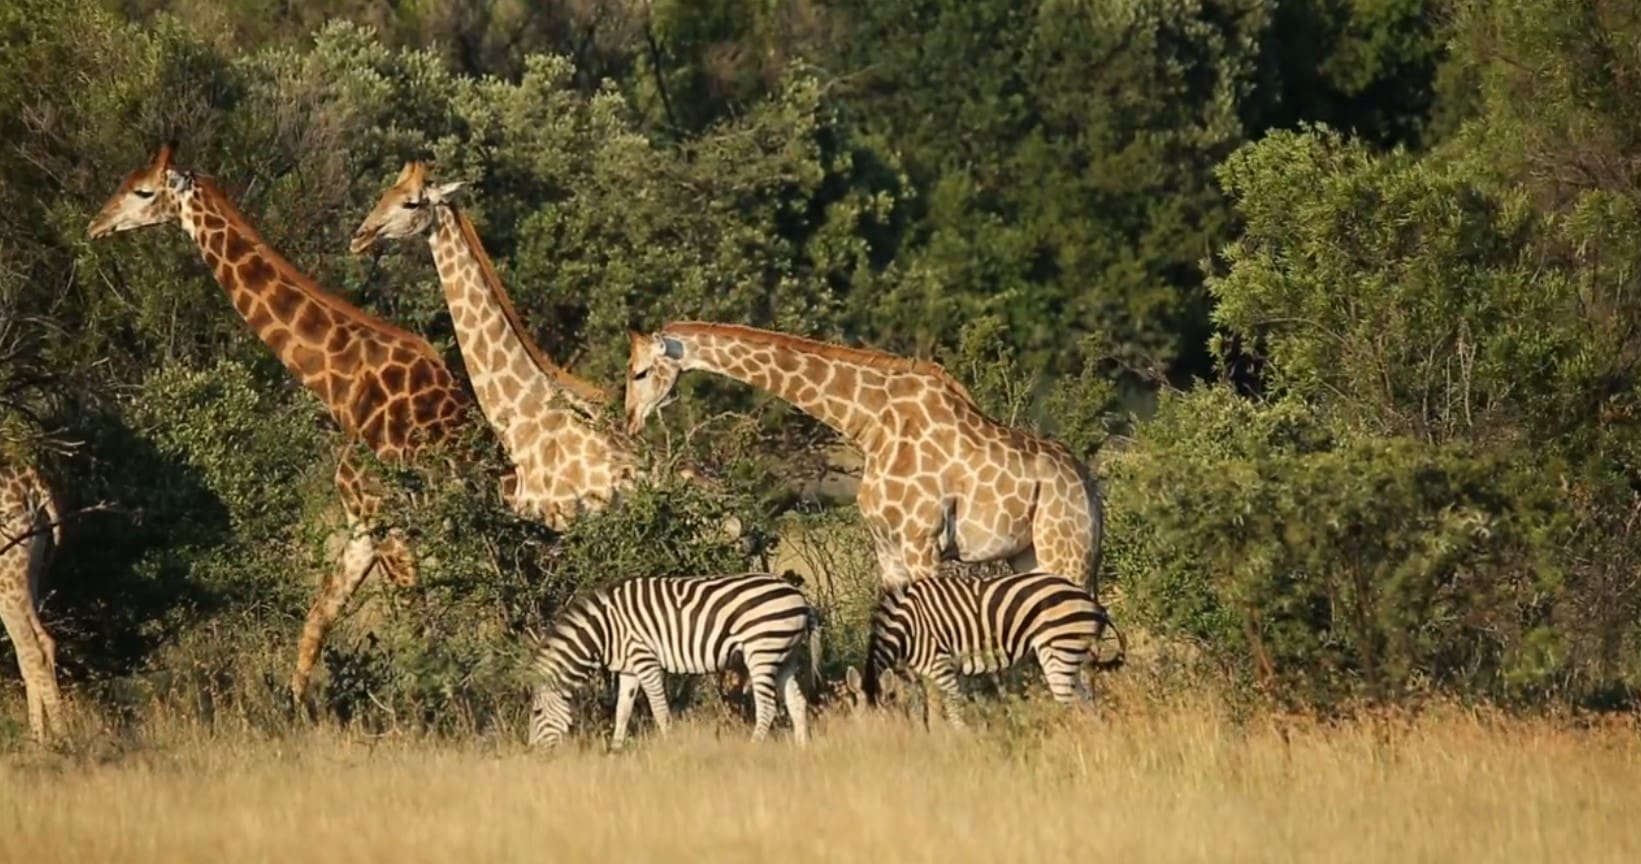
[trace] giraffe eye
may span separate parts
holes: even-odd
[[[633,377],[635,381],[644,379],[649,374],[650,370],[648,368],[634,373]]]
[[[155,193],[153,190],[145,189],[135,189],[132,193],[136,196],[143,199],[149,199],[154,197]]]
[[[408,210],[412,210],[420,208],[424,202],[416,198],[405,201],[402,206]]]

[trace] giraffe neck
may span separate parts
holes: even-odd
[[[209,177],[192,177],[178,196],[180,224],[198,247],[205,262],[243,319],[299,381],[323,400],[338,423],[349,433],[360,433],[380,456],[401,450],[398,432],[376,417],[393,397],[404,396],[423,387],[440,391],[440,398],[460,399],[452,391],[450,375],[441,358],[424,339],[371,316],[325,290],[272,249]],[[380,380],[361,392],[357,380],[364,369],[383,371],[389,365],[404,373],[393,381]]]
[[[876,415],[857,400],[862,387],[882,387],[893,372],[851,357],[868,353],[848,349],[832,352],[844,356],[828,356],[822,344],[754,328],[676,323],[660,330],[662,334],[684,344],[682,368],[709,371],[770,392],[829,426],[863,451],[872,449],[882,431]]]
[[[446,202],[436,206],[438,225],[429,240],[458,341],[480,405],[487,418],[499,428],[507,428],[511,419],[530,414],[518,409],[521,402],[560,398],[593,417],[599,416],[610,398],[602,390],[570,374],[544,354],[527,332],[466,214]]]

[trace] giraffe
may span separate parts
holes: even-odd
[[[934,575],[942,559],[974,563],[1005,560],[1016,573],[1042,569],[1096,589],[1103,530],[1103,506],[1093,474],[1060,443],[987,418],[962,385],[937,364],[744,326],[701,322],[674,322],[649,335],[631,331],[625,405],[628,434],[639,435],[648,417],[669,400],[682,370],[705,370],[764,389],[832,427],[864,455],[856,502],[870,533],[885,587],[892,589]]]
[[[549,525],[561,531],[574,515],[599,512],[648,473],[640,464],[635,440],[602,422],[610,395],[559,366],[534,342],[514,306],[468,216],[451,200],[463,182],[430,183],[425,163],[411,159],[355,231],[348,250],[357,255],[373,249],[379,240],[427,239],[451,315],[457,339],[480,408],[501,439],[517,472],[517,495],[521,508],[544,517]],[[725,539],[741,541],[742,554],[752,556],[755,547],[733,514],[718,527]],[[738,667],[717,673],[720,694],[740,691],[748,680]],[[705,480],[687,466],[677,473],[688,482],[704,484]]]
[[[610,395],[559,367],[533,341],[505,290],[468,216],[450,198],[463,183],[429,184],[424,163],[409,160],[352,237],[349,249],[355,255],[371,250],[377,240],[427,236],[478,406],[501,439],[517,474],[517,497],[521,511],[544,519],[554,530],[563,530],[579,514],[601,511],[641,474],[633,441],[601,421]]]
[[[43,742],[61,731],[61,698],[56,677],[55,643],[38,616],[39,587],[47,564],[47,549],[60,550],[62,546],[60,507],[51,487],[32,465],[0,457],[0,619],[13,645],[26,695],[30,733],[36,741]]]
[[[166,142],[146,165],[130,172],[90,224],[87,232],[93,240],[115,233],[176,221],[197,245],[204,260],[236,310],[297,380],[321,399],[345,435],[334,476],[349,533],[337,568],[327,573],[304,622],[289,688],[300,705],[327,632],[369,573],[379,568],[385,577],[402,586],[415,582],[417,567],[402,533],[394,528],[378,539],[375,534],[385,490],[368,480],[356,449],[361,442],[385,463],[405,463],[427,446],[446,440],[464,423],[471,400],[433,347],[422,338],[372,316],[322,288],[270,247],[210,176],[179,169],[173,165],[174,142]],[[503,477],[504,496],[511,489],[510,478]]]

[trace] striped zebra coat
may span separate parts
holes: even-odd
[[[948,721],[961,729],[959,676],[1002,672],[1031,656],[1040,665],[1052,695],[1060,702],[1092,699],[1082,668],[1096,661],[1096,646],[1104,627],[1110,623],[1106,613],[1087,589],[1056,574],[1037,572],[981,578],[963,576],[928,578],[884,591],[872,619],[864,681],[851,674],[851,686],[860,688],[870,706],[879,704],[883,675],[908,670],[933,681],[942,694]]]
[[[773,723],[777,691],[782,694],[799,743],[807,742],[807,704],[796,678],[798,645],[809,637],[811,664],[818,663],[819,616],[800,591],[790,583],[766,573],[696,577],[632,578],[573,601],[551,623],[534,660],[541,681],[533,697],[529,740],[532,746],[553,746],[560,742],[571,724],[570,694],[605,669],[618,673],[618,695],[613,744],[624,742],[637,693],[641,689],[663,735],[671,725],[663,684],[663,672],[698,674],[722,670],[738,654],[743,659],[753,690],[756,715],[752,741],[764,739]]]

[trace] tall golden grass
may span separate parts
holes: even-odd
[[[271,736],[153,720],[139,733],[116,738],[86,733],[56,752],[23,747],[0,762],[0,862],[191,862],[754,861],[1511,861],[1641,861],[1641,737],[1632,723],[1581,724],[1450,708],[1336,724],[1269,718],[1238,723],[1208,699],[1117,700],[1090,713],[1067,712],[1035,700],[985,712],[987,727],[962,734],[890,714],[834,712],[819,718],[812,746],[799,750],[784,733],[758,746],[745,740],[747,728],[695,718],[664,739],[648,733],[622,753],[608,754],[592,732],[553,757],[532,754],[512,735],[462,742],[363,737],[330,727]]]

